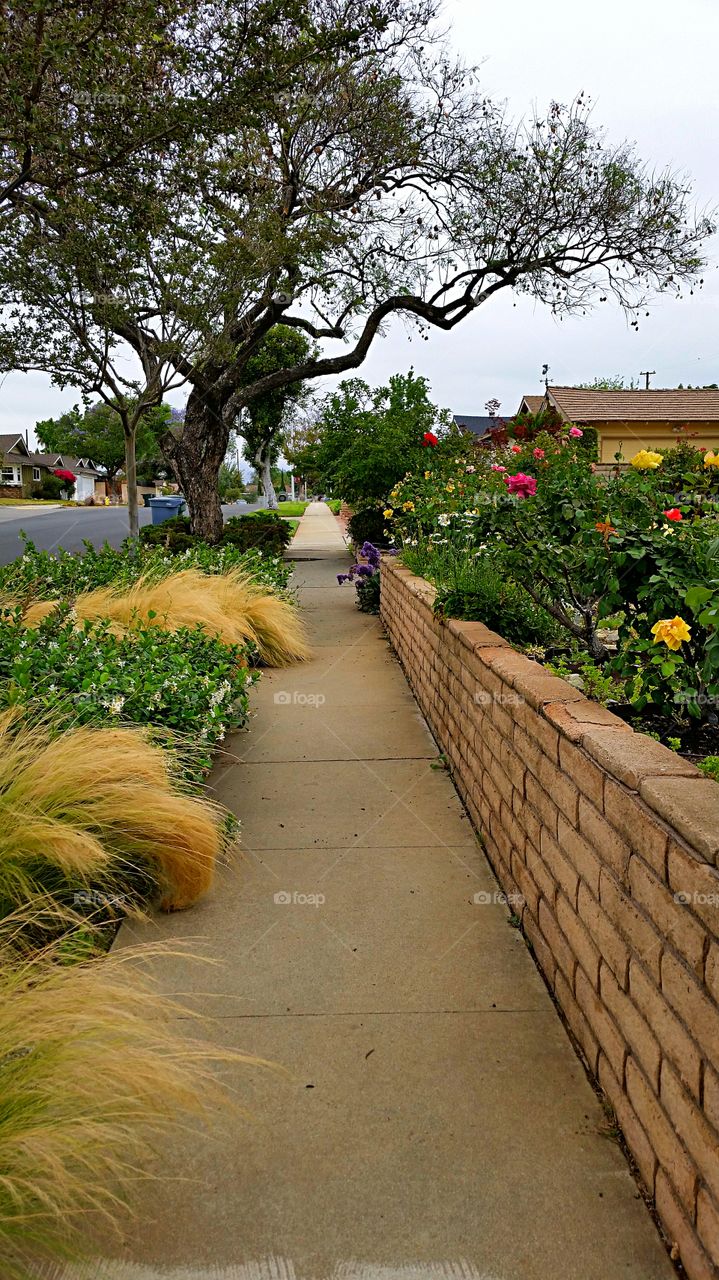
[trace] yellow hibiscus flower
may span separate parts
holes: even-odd
[[[704,467],[719,467],[719,455],[709,450],[704,457]]]
[[[691,632],[686,622],[680,616],[676,616],[672,619],[659,620],[651,629],[654,639],[654,643],[664,642],[668,648],[675,651],[679,649],[682,643],[691,639]]]
[[[646,450],[640,450],[630,461],[631,465],[638,470],[650,470],[658,468],[662,463],[663,459],[661,454]]]
[[[393,515],[393,508],[388,508],[383,511],[383,515],[385,519],[390,519]]]

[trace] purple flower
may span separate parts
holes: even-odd
[[[350,574],[343,574],[341,573],[336,575],[337,577],[338,584],[342,585],[345,581],[346,582],[350,580]]]
[[[373,576],[375,571],[373,566],[369,564],[363,565],[359,564],[354,567],[356,576],[361,577],[369,577]]]

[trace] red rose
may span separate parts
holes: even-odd
[[[681,521],[683,518],[681,511],[675,507],[664,511],[663,513],[668,520],[675,522]]]
[[[423,441],[422,442],[424,447],[435,447],[439,442],[438,438],[433,432],[426,432],[423,437]]]

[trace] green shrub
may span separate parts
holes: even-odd
[[[231,517],[225,522],[222,538],[217,546],[230,545],[242,551],[257,548],[267,555],[281,555],[290,540],[291,531],[279,515],[272,511],[261,511],[247,515]],[[144,545],[161,546],[173,554],[193,548],[202,540],[192,533],[189,517],[175,517],[156,526],[147,526],[140,531],[140,539]]]
[[[60,477],[48,473],[44,476],[39,485],[34,491],[34,496],[46,499],[59,499],[64,490],[68,490],[68,483]]]
[[[74,554],[60,548],[56,554],[40,550],[26,538],[24,554],[8,565],[0,568],[0,593],[21,600],[34,599],[70,598],[82,592],[109,585],[129,585],[142,576],[158,579],[185,568],[196,568],[208,574],[218,574],[232,568],[243,568],[260,582],[280,591],[287,589],[291,567],[278,556],[274,558],[255,548],[243,551],[230,543],[211,545],[190,537],[190,545],[173,553],[166,548],[143,541],[139,546],[127,540],[119,550],[106,544],[98,549],[86,541],[83,554]]]
[[[389,541],[386,531],[386,522],[382,510],[377,508],[365,508],[355,513],[349,520],[348,529],[353,544],[358,548],[367,541],[380,548],[388,547]]]
[[[200,629],[166,632],[156,627],[139,627],[120,635],[114,634],[108,621],[86,622],[80,627],[66,609],[56,611],[31,631],[21,625],[20,611],[0,613],[0,705],[21,705],[42,717],[52,714],[68,724],[133,722],[172,731],[193,743],[185,766],[193,778],[200,779],[210,766],[212,748],[230,731],[247,723],[249,688],[257,676],[248,672],[246,651],[223,644]]]

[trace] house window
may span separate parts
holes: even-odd
[[[8,485],[19,485],[21,482],[21,471],[20,467],[8,466],[3,466],[1,471],[2,483]]]
[[[33,467],[33,482],[40,482],[41,478],[41,469],[38,467]]]

